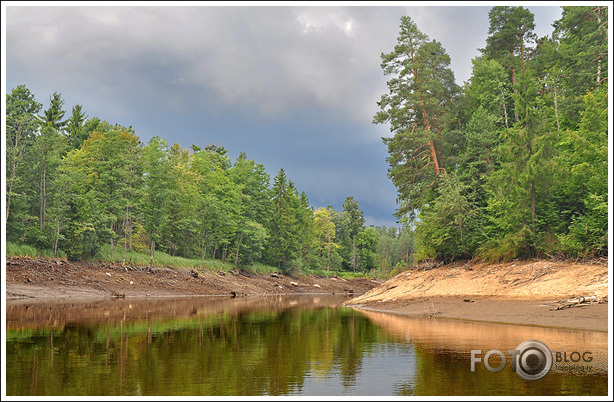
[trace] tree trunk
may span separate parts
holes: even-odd
[[[356,270],[356,249],[355,240],[353,239],[352,255],[351,264],[353,268],[353,271],[355,274]]]
[[[126,266],[125,265],[126,260],[127,244],[127,219],[128,221],[127,215],[124,219],[124,227],[123,234],[124,232],[123,251],[123,261],[122,265]]]
[[[212,247],[211,258],[213,260],[215,260],[215,254],[217,250],[217,242],[218,244],[217,240]]]
[[[489,167],[492,166],[492,163],[490,159],[487,154],[488,150],[486,146],[487,145],[484,145],[484,149],[486,157],[487,163]]]
[[[5,223],[8,222],[10,207],[11,199],[11,195],[14,183],[16,179],[17,173],[18,168],[23,157],[25,153],[25,147],[20,145],[19,138],[19,130],[17,130],[14,147],[12,147],[13,160],[12,161],[10,180],[8,185],[7,200],[6,210]]]
[[[54,257],[58,258],[57,257],[57,252],[59,239],[60,231],[60,219],[59,217],[56,226],[56,234],[54,244]]]
[[[531,201],[532,221],[532,225],[531,230],[534,235],[535,233],[536,216],[535,201],[535,182],[534,179],[531,183]]]
[[[201,251],[202,259],[204,260],[207,254],[207,248],[206,233],[206,229],[204,226],[204,222],[203,224],[203,229],[201,239],[202,239],[201,246]]]
[[[431,157],[433,164],[434,175],[439,175],[440,170],[434,143],[430,135],[431,124],[428,116],[426,111],[424,101],[422,96],[420,96],[420,103],[424,126],[425,131],[429,137],[428,142],[431,154]],[[416,83],[418,82],[417,71],[415,68],[413,71],[414,82]],[[413,58],[413,52],[412,54],[412,60]]]
[[[132,253],[133,249],[133,239],[132,234],[133,230],[132,227],[132,221],[130,218],[129,231],[128,233],[129,237],[129,252]]]
[[[330,263],[331,243],[331,222],[329,217],[328,222],[328,238],[327,257],[327,271],[330,271]]]
[[[602,54],[600,53],[597,59],[597,77],[596,88],[598,89],[600,86],[602,70]],[[595,14],[596,14],[599,25],[600,27],[601,25],[601,17],[599,11],[596,11]]]
[[[128,238],[128,244],[129,242],[128,249],[131,254],[132,253],[133,247],[132,241],[133,243],[132,236],[133,228],[131,211],[132,207],[129,207],[128,212],[129,210],[127,222]]]
[[[113,227],[113,224],[111,224],[110,231],[111,229],[110,247],[110,253],[111,257],[113,257],[114,249]]]
[[[526,72],[526,67],[524,55],[524,33],[525,35],[524,31],[521,36],[520,44],[521,48],[519,49],[521,49],[520,54],[521,52],[521,61],[523,76]]]
[[[45,211],[46,209],[46,163],[47,162],[43,161],[43,165],[41,173],[39,191],[40,189],[39,198],[39,214],[40,228],[42,232],[45,223],[46,215]]]
[[[155,250],[155,242],[156,241],[152,240],[150,242],[150,260],[149,267],[150,269],[153,267],[153,263]]]
[[[11,184],[10,182],[8,190],[7,195],[7,203],[6,208],[5,223],[9,222],[8,221],[9,213],[11,198],[12,184],[13,184],[11,179]]]
[[[506,128],[509,129],[508,119],[506,103],[505,102],[505,97],[503,89],[501,90],[502,98],[502,107],[504,112],[505,122]]]
[[[42,218],[42,224],[44,228],[46,221],[47,196],[46,191],[46,167],[47,169],[46,162],[45,163],[43,175],[43,199]]]
[[[517,85],[515,73],[515,68],[516,67],[512,66],[512,81],[514,94],[517,95]],[[519,117],[514,103],[514,108],[515,122],[519,122]]]
[[[558,73],[556,79],[554,83],[553,94],[554,108],[556,123],[557,127],[557,131],[560,131],[560,125],[558,111],[557,89]]]
[[[233,269],[237,267],[239,259],[239,254],[241,242],[244,235],[242,231],[238,240],[237,249],[233,266]]]
[[[425,131],[429,137],[428,140],[431,155],[431,159],[433,163],[433,168],[435,175],[438,175],[440,171],[438,160],[434,143],[430,135],[431,124],[425,109],[424,102],[422,97],[420,97],[420,100],[422,111],[423,120],[425,125]]]

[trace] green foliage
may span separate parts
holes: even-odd
[[[417,225],[415,234],[417,246],[416,259],[421,260],[437,259],[447,261],[471,256],[472,252],[470,240],[473,236],[471,222],[475,214],[475,208],[463,194],[466,189],[455,175],[449,174],[442,179],[439,189],[439,196],[435,199],[434,203],[423,210],[420,215],[421,222]]]
[[[261,272],[280,271],[293,275],[325,269],[329,273],[350,269],[365,272],[378,268],[383,273],[388,267],[382,266],[377,252],[380,239],[378,230],[364,228],[364,218],[354,197],[347,197],[342,213],[330,208],[315,210],[310,204],[306,194],[298,190],[282,168],[270,188],[270,177],[263,166],[250,159],[242,151],[233,165],[224,146],[214,145],[184,149],[177,143],[169,147],[164,139],[154,136],[144,146],[131,128],[110,124],[97,118],[87,119],[81,105],[73,106],[71,118],[63,122],[63,101],[57,92],[51,98],[51,105],[42,118],[37,117],[41,106],[25,86],[18,86],[7,97],[7,156],[11,169],[7,170],[7,198],[10,202],[10,217],[7,221],[7,236],[11,244],[23,244],[34,248],[26,255],[36,255],[38,250],[53,250],[45,255],[66,256],[72,260],[84,259],[133,264],[196,268],[205,267],[218,270],[245,269]],[[339,232],[344,242],[346,254],[341,256],[337,236]]]
[[[607,255],[607,104],[607,6],[564,7],[552,37],[536,38],[533,13],[522,7],[496,6],[489,11],[489,32],[481,57],[473,60],[473,75],[465,86],[459,102],[445,102],[446,91],[438,92],[436,75],[428,75],[434,81],[420,80],[418,72],[428,66],[429,57],[421,59],[420,49],[426,49],[427,39],[407,17],[402,18],[402,31],[394,52],[382,55],[384,74],[398,74],[388,84],[390,91],[378,104],[382,110],[374,117],[374,123],[390,123],[394,137],[384,139],[389,151],[390,175],[399,193],[397,216],[416,226],[417,259],[450,260],[477,256],[490,261],[557,255],[577,257]],[[427,120],[420,117],[432,116],[435,105],[421,90],[434,84],[428,95],[439,93],[448,118],[439,120],[439,126],[425,134]],[[446,163],[447,176],[437,174],[435,158]],[[388,244],[389,238],[381,236],[380,248]]]
[[[578,131],[569,130],[562,134],[558,147],[563,151],[557,160],[563,169],[566,179],[560,190],[565,202],[565,212],[570,218],[568,229],[559,235],[564,251],[573,255],[607,255],[608,189],[608,180],[607,163],[608,159],[607,134],[608,115],[603,94],[607,92],[607,88],[603,88],[595,94],[590,93],[584,97],[584,107]]]
[[[240,245],[239,260],[234,263],[243,266],[253,266],[256,261],[262,261],[266,244],[268,240],[269,235],[264,226],[256,222],[250,221],[246,221],[245,223],[240,229],[242,237],[240,238],[241,242]]]
[[[333,214],[332,220],[336,230],[335,236],[338,246],[337,250],[342,260],[342,268],[346,270],[350,270],[354,272],[360,268],[360,248],[356,243],[356,238],[364,229],[364,224],[365,220],[362,212],[359,208],[358,202],[354,200],[353,196],[348,196],[345,201],[341,213]]]
[[[97,254],[89,259],[111,263],[123,263],[129,265],[145,267],[150,265],[150,253],[128,252],[124,256],[115,252],[111,253],[110,245],[103,244]],[[192,259],[174,256],[171,256],[166,253],[158,251],[154,257],[154,265],[158,267],[183,268],[203,268],[210,265],[204,263],[202,259]],[[231,267],[226,266],[225,270],[218,266],[214,266],[217,269],[228,271]]]
[[[486,40],[487,45],[483,52],[489,59],[500,60],[502,65],[512,69],[518,66],[523,61],[518,58],[526,58],[527,54],[530,49],[527,45],[535,40],[536,36],[532,31],[535,29],[534,16],[529,10],[522,7],[496,6],[489,11],[489,18],[490,24],[488,33],[489,35]]]
[[[509,127],[507,111],[511,104],[511,90],[504,67],[495,60],[482,57],[472,59],[472,75],[464,90],[464,108],[461,113],[475,113],[481,108],[481,114],[486,113],[490,115],[498,127]],[[467,120],[474,117],[473,115],[464,118]]]
[[[150,242],[150,256],[153,260],[156,243],[160,242],[162,233],[168,222],[167,205],[169,193],[168,184],[170,167],[168,157],[168,147],[166,141],[154,135],[145,148],[143,154],[143,168],[145,173],[144,182],[144,190],[142,202],[143,221],[143,225],[148,235]]]
[[[379,238],[376,231],[373,227],[369,227],[357,234],[355,238],[355,242],[357,253],[357,260],[360,271],[366,272],[377,268],[377,247]]]
[[[298,209],[300,201],[293,185],[287,179],[284,169],[282,167],[278,174],[274,179],[274,183],[272,189],[272,199],[273,205],[269,220],[269,243],[267,248],[268,260],[270,264],[276,266],[282,270],[292,270],[299,255],[300,244],[298,243],[297,232],[294,230],[300,217]]]
[[[10,94],[6,94],[6,212],[5,216],[9,239],[17,239],[24,230],[22,226],[24,221],[30,219],[27,210],[29,201],[28,196],[28,183],[27,178],[28,174],[27,163],[31,157],[30,147],[36,139],[36,135],[39,128],[39,121],[36,114],[40,111],[42,105],[36,101],[34,94],[24,85],[20,85],[12,90]],[[13,211],[11,216],[11,205],[13,205]],[[16,220],[13,215],[18,215]]]
[[[608,6],[562,6],[562,18],[555,22],[554,39],[559,43],[557,60],[560,73],[560,107],[562,111],[563,127],[575,130],[580,121],[580,114],[583,107],[582,97],[589,92],[598,90],[601,85],[607,83],[608,65],[608,37],[607,33],[608,15]]]
[[[584,202],[584,205],[587,211],[585,215],[573,217],[567,234],[561,234],[560,237],[561,242],[566,252],[573,256],[588,256],[603,255],[607,253],[608,206],[607,198],[603,196],[594,194],[590,194]]]
[[[71,117],[67,120],[65,129],[66,131],[69,144],[72,148],[79,148],[83,142],[83,140],[81,137],[81,132],[83,127],[86,120],[86,115],[82,111],[82,105],[77,105],[73,107]]]
[[[65,101],[61,98],[61,94],[54,92],[50,99],[50,105],[48,109],[44,111],[44,116],[40,116],[41,124],[42,126],[51,128],[55,130],[62,130],[67,122],[61,120],[64,116],[65,112],[63,108]]]

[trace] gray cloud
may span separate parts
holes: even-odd
[[[396,24],[397,16],[389,11],[386,22],[361,21],[365,10],[350,8],[234,7],[9,7],[7,22],[10,66],[20,66],[41,74],[53,74],[59,84],[67,84],[81,74],[98,79],[100,93],[113,88],[122,77],[139,80],[138,72],[159,72],[158,83],[180,86],[195,86],[215,95],[218,102],[253,108],[270,117],[315,106],[335,108],[347,117],[361,120],[370,119],[365,106],[375,92],[381,92],[383,85],[379,68],[379,43],[376,39]],[[121,83],[124,91],[150,82]]]

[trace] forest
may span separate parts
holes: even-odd
[[[68,116],[61,93],[53,92],[46,111],[26,85],[19,85],[6,95],[6,238],[7,244],[28,245],[76,260],[98,258],[103,250],[119,261],[131,252],[148,253],[152,265],[156,253],[208,261],[218,260],[243,269],[261,263],[290,274],[311,270],[361,272],[382,275],[417,261],[479,258],[490,261],[538,257],[580,257],[607,256],[608,204],[608,62],[607,7],[564,7],[551,36],[536,38],[533,14],[523,7],[498,6],[490,9],[488,38],[480,56],[473,59],[472,78],[461,87],[455,83],[448,56],[440,43],[421,32],[409,16],[401,18],[399,41],[390,53],[382,53],[382,66],[389,90],[375,106],[374,124],[389,124],[391,136],[382,140],[388,148],[389,177],[398,190],[396,216],[403,227],[367,227],[360,206],[348,195],[341,210],[311,206],[306,194],[298,190],[283,168],[272,179],[263,166],[242,153],[233,161],[222,144],[184,148],[156,136],[144,144],[130,126],[112,125],[102,119],[87,116],[81,104],[73,106]]]
[[[540,38],[535,35],[534,14],[522,7],[497,6],[490,9],[488,35],[480,55],[472,60],[472,76],[462,87],[457,86],[450,68],[450,58],[440,43],[427,37],[409,17],[402,17],[397,45],[392,51],[381,55],[384,74],[391,77],[387,84],[390,92],[381,97],[373,123],[390,125],[391,137],[383,139],[388,148],[389,176],[398,190],[398,208],[396,215],[400,220],[415,227],[416,260],[449,261],[462,258],[477,258],[490,262],[523,258],[563,258],[607,257],[608,221],[608,7],[581,6],[563,7],[561,18],[554,22],[552,35]]]
[[[41,105],[23,84],[7,95],[7,186],[6,209],[7,241],[52,250],[74,260],[96,258],[105,244],[111,258],[120,260],[132,252],[148,253],[152,265],[156,251],[191,259],[231,261],[235,267],[248,267],[257,262],[291,273],[301,272],[305,266],[315,270],[364,272],[377,269],[384,273],[402,260],[400,247],[413,248],[410,231],[393,228],[365,228],[363,214],[354,198],[348,195],[341,212],[331,207],[316,209],[310,206],[306,194],[298,191],[282,167],[270,186],[270,177],[263,166],[241,153],[233,162],[224,146],[210,145],[203,148],[194,145],[188,150],[176,143],[169,146],[165,140],[155,135],[144,145],[131,128],[110,124],[97,118],[86,118],[81,105],[73,106],[71,116],[64,120],[63,100],[59,92],[50,96],[50,107],[39,115]],[[378,261],[378,246],[385,258]]]
[[[152,265],[156,251],[179,257],[209,261],[232,262],[233,267],[247,268],[258,262],[287,273],[303,272],[307,268],[318,271],[388,272],[398,264],[407,265],[413,252],[413,238],[407,229],[365,227],[363,213],[351,195],[346,198],[341,212],[330,207],[312,208],[304,191],[300,193],[282,168],[274,178],[272,185],[263,165],[249,159],[243,151],[233,162],[224,146],[210,145],[203,148],[194,145],[188,150],[176,143],[169,146],[165,140],[155,136],[144,145],[131,128],[110,124],[97,118],[87,118],[80,105],[73,106],[71,116],[65,119],[64,101],[58,92],[50,96],[50,106],[40,114],[42,107],[25,85],[19,85],[7,97],[7,157],[6,222],[8,242],[27,245],[75,260],[99,258],[103,247],[110,260],[126,261],[126,254],[148,253]]]

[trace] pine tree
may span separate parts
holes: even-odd
[[[389,176],[397,188],[399,207],[396,214],[401,220],[414,219],[417,211],[432,198],[438,175],[445,171],[445,156],[443,152],[446,140],[444,137],[449,129],[451,105],[454,101],[458,89],[455,83],[453,74],[449,67],[450,59],[438,41],[429,41],[426,35],[420,31],[410,17],[404,16],[401,20],[401,29],[397,44],[391,53],[381,55],[384,74],[395,76],[388,81],[389,93],[382,96],[378,104],[381,110],[375,116],[373,122],[377,124],[390,123],[393,137],[382,139],[388,147]]]
[[[270,236],[268,246],[268,258],[270,263],[279,269],[288,270],[290,262],[299,255],[296,245],[294,229],[296,225],[296,217],[292,208],[292,190],[283,168],[281,168],[278,174],[274,179],[274,183],[272,189],[272,200],[273,206],[269,223],[269,230]]]

